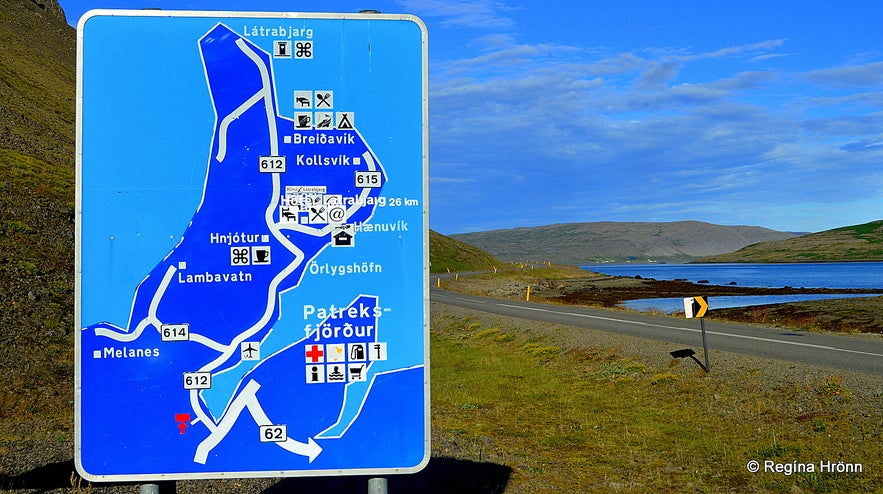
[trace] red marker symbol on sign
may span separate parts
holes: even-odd
[[[175,414],[175,421],[178,422],[178,427],[180,431],[180,434],[184,434],[189,421],[190,421],[190,413],[184,413],[182,414]]]

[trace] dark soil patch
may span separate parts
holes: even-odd
[[[879,290],[853,289],[833,289],[784,287],[780,288],[762,288],[700,284],[683,281],[663,281],[648,279],[628,278],[636,282],[615,284],[593,281],[589,281],[573,283],[559,296],[546,297],[548,301],[567,304],[594,305],[605,307],[614,307],[627,300],[650,298],[709,296],[787,295],[800,294],[868,294],[879,293]]]

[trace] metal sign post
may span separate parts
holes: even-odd
[[[707,342],[707,338],[704,320],[704,318],[700,318],[700,325],[702,337],[703,345],[703,351],[706,373],[710,370],[709,358],[709,354]]]
[[[369,478],[368,481],[368,494],[388,494],[388,483],[386,478]]]
[[[143,482],[147,493],[164,481],[210,478],[343,475],[379,476],[420,471],[429,461],[428,214],[428,55],[426,26],[409,15],[98,10],[89,12],[78,23],[75,401],[75,463],[80,474],[89,481]]]
[[[704,317],[709,307],[706,298],[702,296],[684,298],[685,318],[699,318],[703,344],[704,364],[703,368],[707,373],[710,369],[706,330],[705,328]],[[679,355],[675,355],[676,351],[671,354],[674,356],[688,356],[692,357],[692,350],[689,355],[685,352]]]

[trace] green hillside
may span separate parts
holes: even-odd
[[[883,219],[868,223],[838,228],[790,239],[753,244],[731,253],[705,257],[693,261],[700,263],[748,262],[816,262],[839,261],[883,261]]]
[[[471,271],[488,270],[501,264],[498,260],[488,253],[477,248],[445,236],[434,231],[430,231],[430,271],[436,273],[460,271]]]

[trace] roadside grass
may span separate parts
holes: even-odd
[[[37,194],[45,196],[52,200],[71,208],[74,208],[74,170],[65,166],[53,165],[39,159],[24,155],[12,150],[0,148],[0,177],[4,177],[0,182],[0,193],[11,193],[13,189],[20,189],[25,188]],[[3,225],[4,229],[18,230],[32,228],[28,225],[11,223]]]
[[[539,300],[548,301],[542,292],[557,282],[568,282],[568,280],[599,280],[611,277],[605,275],[588,271],[575,266],[546,263],[531,264],[519,263],[505,263],[495,268],[493,272],[474,274],[464,277],[457,276],[439,281],[439,286],[449,290],[488,296],[496,296],[502,298],[526,298],[528,288],[533,289],[533,300]]]
[[[527,264],[525,263],[511,263],[506,266],[494,274],[476,275],[479,277],[491,278],[535,283],[544,280],[585,279],[594,279],[607,277],[607,275],[591,272],[574,265],[564,265],[548,263]]]
[[[432,413],[434,454],[502,464],[514,469],[507,492],[878,492],[883,484],[883,446],[880,439],[881,416],[855,413],[855,399],[837,375],[817,383],[770,383],[758,372],[747,371],[737,379],[723,380],[689,366],[658,368],[620,353],[616,348],[579,348],[563,350],[539,337],[508,332],[503,326],[486,327],[472,320],[447,315],[433,316],[431,336],[432,360]],[[819,472],[819,461],[862,463],[863,473]],[[764,472],[765,460],[779,465],[814,464],[816,472]],[[745,467],[751,459],[760,462],[761,473],[751,473]]]

